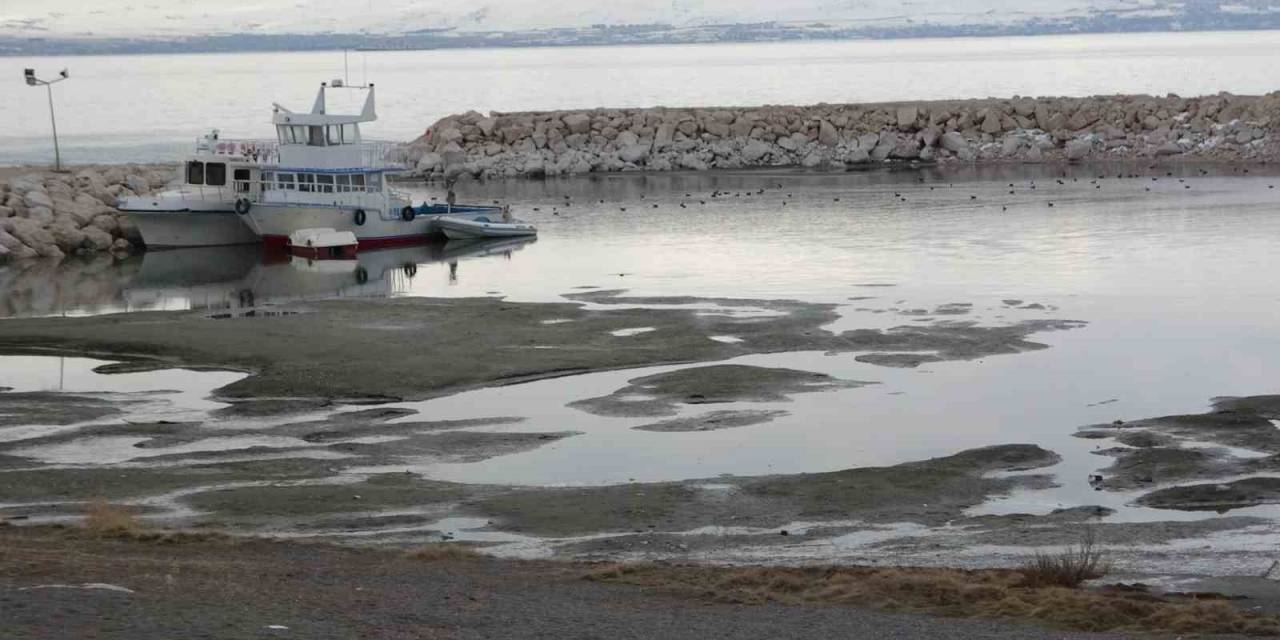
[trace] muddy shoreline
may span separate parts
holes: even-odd
[[[1000,444],[915,462],[817,473],[724,476],[592,486],[543,487],[442,481],[420,471],[423,459],[432,464],[471,464],[534,452],[580,437],[574,429],[522,429],[518,410],[459,421],[395,405],[487,386],[668,363],[691,365],[668,373],[635,376],[603,395],[589,394],[570,407],[591,415],[622,415],[648,420],[635,428],[669,438],[692,432],[751,428],[786,415],[786,410],[754,410],[752,403],[776,403],[875,384],[794,369],[716,364],[742,355],[804,351],[851,354],[886,371],[936,362],[1018,354],[1047,348],[1036,335],[1080,327],[1072,320],[1036,319],[989,327],[966,321],[832,332],[823,329],[839,317],[834,305],[781,300],[629,296],[617,290],[572,293],[564,303],[514,303],[494,298],[339,300],[282,305],[287,314],[223,319],[192,311],[4,321],[0,352],[107,354],[120,361],[97,368],[106,375],[180,368],[232,369],[247,375],[214,391],[226,405],[191,421],[139,420],[130,412],[150,398],[135,394],[0,392],[0,428],[44,423],[62,428],[0,439],[0,518],[16,523],[75,522],[97,501],[128,511],[153,526],[395,547],[462,538],[495,555],[569,559],[692,560],[715,563],[811,564],[813,547],[829,546],[842,561],[875,563],[881,560],[943,566],[1010,566],[1038,549],[1073,544],[1090,527],[1112,544],[1124,570],[1140,577],[1148,567],[1218,559],[1213,550],[1170,551],[1189,540],[1275,528],[1273,520],[1247,515],[1198,521],[1108,522],[1112,510],[1091,503],[1065,504],[1049,513],[975,515],[971,510],[996,498],[1055,487],[1059,453],[1031,444]],[[1081,436],[1118,439],[1104,452],[1118,460],[1098,488],[1108,491],[1164,491],[1182,483],[1271,468],[1271,458],[1199,451],[1199,440],[1238,446],[1248,434],[1260,433],[1276,409],[1272,398],[1220,400],[1218,413],[1085,428]],[[92,462],[53,464],[57,451],[90,439],[111,443]],[[1230,508],[1268,503],[1251,487]],[[963,302],[935,308],[937,316],[963,316]],[[1206,498],[1195,494],[1176,507],[1201,508]],[[324,349],[301,349],[302,337]]]
[[[969,323],[854,330],[835,334],[820,328],[839,318],[834,305],[781,300],[626,297],[616,290],[566,296],[574,303],[514,303],[495,298],[452,299],[404,298],[353,301],[326,300],[273,307],[273,317],[239,317],[220,319],[203,312],[147,312],[78,318],[5,319],[0,351],[15,352],[49,348],[63,353],[98,354],[141,360],[134,368],[216,367],[253,373],[247,378],[217,390],[220,397],[235,399],[312,397],[382,401],[426,398],[476,387],[516,383],[611,369],[720,360],[751,353],[802,351],[902,353],[928,352],[940,359],[965,360],[1046,348],[1029,337],[1036,333],[1077,328],[1085,323],[1071,320],[1035,319],[990,328]],[[649,308],[643,305],[700,305],[720,307],[724,312]],[[767,309],[772,315],[758,318],[734,315],[735,309]],[[637,327],[653,329],[632,337],[613,334]],[[616,306],[605,310],[588,310],[577,301]],[[740,341],[728,343],[711,339],[720,335],[735,335]]]

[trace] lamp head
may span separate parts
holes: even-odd
[[[69,73],[67,68],[63,68],[65,69],[61,70],[59,75],[64,79],[70,78],[69,77]]]
[[[24,76],[26,83],[30,86],[35,86],[37,83],[34,69],[30,68],[26,68],[24,71]]]

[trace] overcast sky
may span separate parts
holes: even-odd
[[[713,23],[823,21],[875,24],[903,24],[911,20],[938,24],[1016,22],[1035,16],[1071,16],[1102,8],[1156,11],[1173,0],[0,0],[0,33],[51,36],[184,35],[237,32],[285,33],[352,32],[398,33],[416,29],[448,27],[469,30],[509,30],[598,24],[670,23],[683,26]]]

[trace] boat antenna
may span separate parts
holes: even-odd
[[[350,84],[349,79],[348,51],[345,47],[343,51],[344,57],[344,84],[349,85]]]

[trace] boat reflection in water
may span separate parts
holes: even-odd
[[[399,248],[359,252],[354,260],[315,260],[284,254],[266,253],[258,246],[201,247],[145,253],[139,273],[124,290],[125,301],[130,308],[216,310],[247,310],[262,305],[337,298],[388,297],[407,293],[420,267],[437,263],[448,263],[450,281],[457,280],[460,261],[496,256],[507,256],[534,242],[534,237],[425,244]]]

